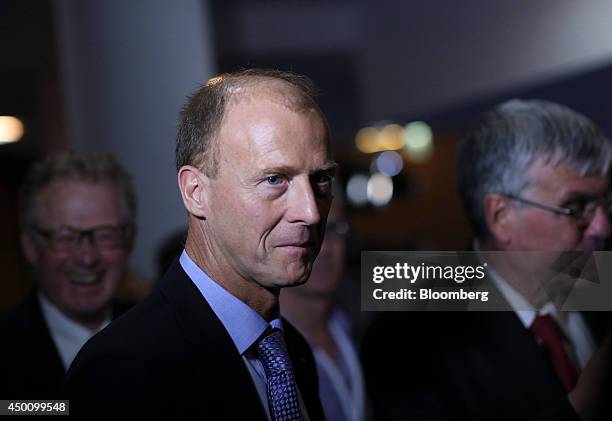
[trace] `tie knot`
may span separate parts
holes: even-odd
[[[560,341],[563,339],[563,335],[556,321],[549,315],[538,315],[534,320],[530,328],[532,332],[546,342],[550,340],[555,341]]]
[[[281,331],[277,329],[273,329],[257,343],[257,356],[264,368],[266,376],[274,376],[287,371],[291,371],[291,364]]]

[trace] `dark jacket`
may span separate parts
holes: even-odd
[[[362,355],[366,378],[375,408],[377,420],[405,419],[420,420],[579,420],[568,399],[565,392],[545,354],[515,314],[510,311],[491,311],[487,312],[410,312],[385,314],[371,326],[364,341]],[[587,320],[609,318],[609,313],[585,314]],[[592,329],[596,339],[604,339],[598,333]]]
[[[37,291],[33,290],[18,306],[8,312],[0,322],[0,395],[0,399],[52,399],[57,398],[66,373],[60,356],[51,335],[37,296]],[[114,303],[112,312],[114,318],[126,311],[132,305],[127,303]]]
[[[93,338],[83,347],[69,371],[63,395],[70,400],[70,414],[176,416],[198,416],[202,419],[221,420],[265,420],[266,416],[250,374],[229,335],[204,298],[176,260],[155,291],[146,299]],[[286,341],[300,392],[312,421],[324,419],[319,399],[315,363],[307,343],[293,327],[284,321]]]

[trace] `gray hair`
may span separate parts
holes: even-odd
[[[215,139],[221,126],[229,101],[237,95],[244,95],[239,88],[247,88],[261,81],[268,80],[276,80],[285,83],[294,88],[291,96],[286,98],[288,105],[298,111],[316,105],[316,98],[319,92],[314,84],[308,77],[291,72],[269,69],[257,69],[253,68],[230,73],[225,73],[211,79],[188,98],[181,112],[176,142],[175,158],[177,172],[183,165],[193,165],[203,170],[205,174],[211,177],[216,176],[218,169],[218,145]]]
[[[541,160],[546,164],[556,165],[564,164],[582,175],[604,175],[608,172],[612,157],[612,146],[607,136],[587,117],[562,105],[542,100],[519,100],[515,99],[503,103],[484,115],[479,125],[465,136],[460,147],[458,157],[458,188],[467,216],[480,239],[487,239],[490,234],[485,220],[484,209],[484,199],[487,194],[494,193],[518,195],[530,185],[529,170],[535,160]]]
[[[53,182],[59,180],[69,180],[89,182],[94,183],[109,182],[113,185],[121,200],[129,224],[134,225],[137,211],[137,202],[131,177],[111,154],[96,152],[89,153],[69,151],[56,155],[52,155],[33,165],[27,174],[21,187],[19,199],[20,223],[24,229],[37,223],[37,194]]]

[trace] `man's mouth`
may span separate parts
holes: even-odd
[[[290,243],[282,244],[276,247],[286,248],[297,249],[309,249],[313,248],[313,243],[311,242],[293,242],[295,243]]]
[[[75,274],[73,273],[68,275],[68,278],[71,283],[82,285],[90,285],[96,283],[101,277],[101,273],[85,274]]]

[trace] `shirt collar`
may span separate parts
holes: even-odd
[[[538,314],[551,314],[555,319],[559,319],[559,315],[554,305],[550,302],[546,304],[538,311],[515,289],[490,265],[487,268],[490,278],[525,327],[529,328]],[[478,258],[483,261],[479,242],[476,238],[473,243],[473,249],[478,254]]]
[[[85,342],[97,332],[107,326],[111,322],[110,311],[106,316],[98,330],[92,331],[84,326],[69,318],[63,313],[40,291],[38,291],[38,297],[45,320],[49,328],[50,333],[55,343],[65,368],[67,369],[78,352]]]
[[[179,259],[182,267],[208,303],[227,331],[240,354],[244,354],[270,327],[282,330],[280,315],[268,323],[252,308],[225,289],[205,273],[190,257],[184,249]]]

